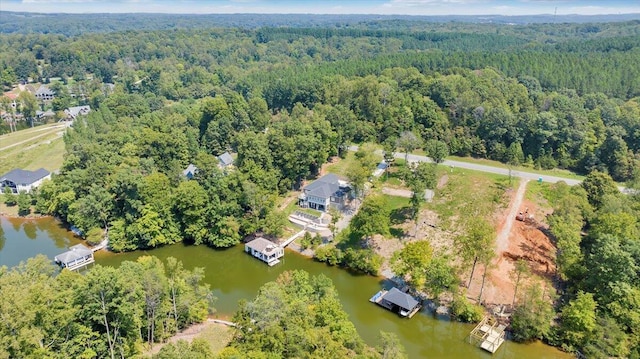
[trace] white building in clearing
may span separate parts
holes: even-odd
[[[20,169],[15,169],[1,176],[0,177],[0,190],[4,191],[6,187],[10,188],[13,193],[18,193],[21,191],[30,192],[33,188],[37,187],[45,180],[51,178],[51,173],[43,168],[41,168],[35,171],[31,171]]]
[[[245,252],[246,252],[261,260],[265,262],[270,266],[272,266],[279,263],[279,258],[283,258],[285,249],[268,240],[261,237],[259,237],[245,244]]]

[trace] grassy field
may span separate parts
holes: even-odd
[[[64,125],[60,123],[52,123],[26,129],[11,133],[0,135],[0,148],[3,148],[14,145],[23,141],[28,140],[34,137],[48,134],[57,132],[64,129]]]
[[[61,136],[61,131],[64,131],[64,127],[61,128],[59,124],[50,124],[20,131],[0,136],[0,173],[5,173],[15,168],[19,168],[31,170],[42,168],[52,171],[59,169],[62,166],[64,150],[64,142]]]
[[[212,351],[214,355],[219,354],[229,343],[232,339],[233,335],[233,329],[224,325],[208,325],[197,337],[207,341],[211,346]]]
[[[340,159],[333,163],[327,165],[326,170],[329,173],[333,173],[339,176],[346,177],[349,168],[353,166],[356,162],[355,153],[350,151],[349,151],[344,159]]]
[[[477,216],[490,217],[499,207],[507,205],[506,195],[508,191],[513,191],[518,184],[517,178],[509,184],[509,177],[468,170],[458,169],[452,170],[445,166],[438,166],[437,175],[440,182],[444,182],[443,177],[446,176],[446,182],[443,187],[437,190],[433,202],[425,204],[427,208],[437,213],[444,228],[455,229],[457,223],[465,222],[469,218]]]
[[[570,179],[583,180],[585,177],[574,173],[568,170],[560,169],[544,170],[546,169],[537,169],[529,167],[523,166],[512,166],[512,171],[533,173],[553,176]],[[506,169],[510,167],[502,162],[485,159],[478,159],[470,157],[464,157],[450,156],[446,159],[462,162],[477,164],[495,167],[504,168]]]

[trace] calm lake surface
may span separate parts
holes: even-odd
[[[220,317],[230,317],[235,310],[239,299],[252,299],[264,283],[273,280],[283,271],[301,269],[315,275],[323,274],[332,279],[344,308],[365,341],[374,346],[380,330],[396,333],[411,358],[498,358],[502,359],[511,358],[533,359],[570,358],[572,357],[544,344],[536,343],[526,345],[507,342],[493,356],[466,342],[466,337],[474,326],[435,318],[427,313],[420,313],[409,320],[403,319],[392,313],[369,302],[369,298],[387,284],[382,279],[369,276],[351,274],[347,271],[310,260],[293,252],[287,251],[281,263],[272,267],[244,253],[241,246],[223,250],[215,250],[202,246],[197,247],[178,244],[153,250],[118,254],[103,251],[96,253],[96,262],[103,265],[118,266],[122,261],[133,260],[144,255],[153,255],[162,259],[172,256],[182,261],[186,268],[205,267],[205,281],[209,283],[218,299],[215,306]],[[13,266],[30,257],[43,253],[51,258],[65,251],[67,247],[80,241],[51,218],[28,220],[0,218],[0,265]]]

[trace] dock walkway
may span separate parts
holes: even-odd
[[[469,336],[469,342],[471,343],[475,342],[481,348],[493,354],[498,350],[501,345],[505,340],[505,332],[506,326],[500,324],[492,317],[484,317],[480,323],[472,330]]]

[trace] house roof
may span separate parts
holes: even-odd
[[[187,168],[182,172],[183,176],[188,177],[190,173],[192,177],[196,172],[198,170],[196,166],[192,164],[189,164]]]
[[[263,253],[267,253],[276,248],[277,246],[276,244],[262,237],[259,237],[245,244],[252,249]]]
[[[35,171],[32,171],[20,169],[15,169],[1,176],[0,177],[0,182],[9,181],[17,184],[26,185],[31,184],[49,175],[51,173],[43,168],[41,168]]]
[[[42,85],[36,90],[35,95],[54,95],[55,93],[45,85]]]
[[[59,255],[54,258],[56,262],[64,263],[68,263],[74,260],[84,257],[93,253],[92,250],[81,244],[77,244],[69,248],[69,251],[63,253]]]
[[[75,118],[76,117],[80,114],[86,114],[90,112],[90,106],[86,105],[84,106],[80,106],[70,107],[64,111],[66,114],[71,116]]]
[[[303,188],[306,194],[318,197],[328,198],[335,193],[340,189],[340,181],[337,175],[333,174],[328,174],[321,177],[315,181],[308,185]]]
[[[382,299],[389,302],[394,304],[404,309],[409,310],[413,309],[419,304],[410,294],[404,293],[397,289],[398,288],[393,287],[393,288],[383,295]]]
[[[233,159],[229,152],[225,152],[217,157],[219,161],[222,166],[227,166],[233,164]]]

